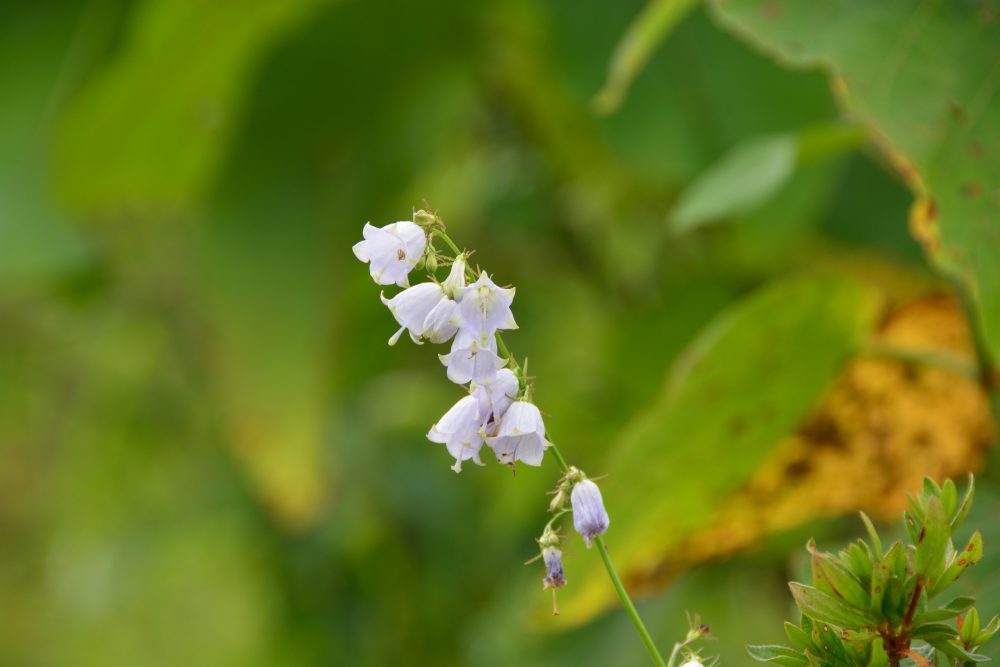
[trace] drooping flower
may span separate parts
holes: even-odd
[[[478,455],[483,443],[481,430],[483,423],[477,399],[470,395],[462,398],[431,428],[427,435],[431,442],[445,444],[448,451],[456,460],[453,470],[460,472],[462,462],[470,459],[479,465],[483,465]]]
[[[543,549],[542,554],[543,561],[547,569],[547,573],[543,581],[543,590],[550,588],[562,588],[565,584],[565,577],[562,559],[562,552],[556,547],[550,546]]]
[[[391,299],[386,299],[383,293],[380,298],[389,309],[401,327],[389,340],[389,345],[395,345],[404,330],[408,330],[411,338],[416,344],[422,344],[420,338],[425,332],[425,322],[441,303],[446,302],[454,303],[447,299],[441,286],[435,283],[428,282],[419,284],[404,290]]]
[[[597,485],[589,479],[583,479],[574,485],[571,495],[571,504],[575,529],[583,538],[589,549],[592,539],[605,533],[609,525],[610,520],[604,505],[601,493]]]
[[[485,416],[484,424],[487,432],[494,430],[519,392],[519,382],[515,373],[509,369],[503,368],[498,371],[493,382],[487,385],[472,384],[471,394],[476,397],[479,402],[480,413]]]
[[[465,384],[471,382],[481,385],[487,385],[493,382],[496,377],[498,370],[506,364],[506,360],[500,358],[497,353],[497,344],[495,339],[490,339],[483,344],[468,332],[460,328],[452,345],[451,352],[446,355],[439,355],[440,360],[447,368],[447,375],[450,380],[458,384]]]
[[[465,255],[460,255],[453,263],[448,276],[440,286],[442,297],[427,314],[422,324],[421,336],[433,343],[443,343],[455,336],[461,323],[461,316],[458,310],[458,305],[454,300],[465,285]]]
[[[681,665],[681,667],[704,667],[703,665],[697,657],[691,657],[690,659]]]
[[[377,284],[385,285],[396,284],[402,287],[409,287],[408,275],[423,255],[426,245],[426,237],[424,231],[412,221],[400,221],[378,228],[367,222],[363,230],[364,239],[353,246],[353,252],[359,260],[370,263],[370,274]]]
[[[540,412],[534,404],[526,401],[516,401],[511,404],[501,420],[496,436],[487,438],[487,443],[493,450],[500,463],[510,464],[520,461],[528,465],[537,466],[541,464],[545,450],[550,444],[545,438],[545,428]]]
[[[433,343],[444,343],[454,337],[458,331],[461,320],[456,302],[446,297],[441,299],[427,315],[423,323],[422,336]]]
[[[515,292],[514,288],[507,289],[498,287],[483,271],[476,282],[463,288],[458,299],[462,322],[461,328],[471,334],[484,346],[493,337],[497,330],[518,328],[510,308]]]

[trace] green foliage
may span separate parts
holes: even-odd
[[[721,24],[756,44],[790,67],[826,67],[834,78],[834,89],[846,108],[871,125],[874,140],[917,197],[911,221],[927,252],[940,267],[967,283],[977,297],[993,357],[1000,357],[1000,245],[996,237],[996,221],[1000,206],[995,194],[1000,182],[1000,153],[987,147],[1000,144],[1000,106],[993,101],[997,85],[996,64],[1000,58],[1000,27],[993,18],[998,8],[996,2],[964,3],[869,2],[865,0],[827,0],[805,3],[780,0],[763,4],[757,0],[714,0],[708,4]]]
[[[934,597],[956,581],[963,570],[982,556],[982,540],[977,531],[966,549],[957,552],[952,541],[954,530],[971,508],[974,486],[971,478],[961,506],[957,506],[957,489],[950,479],[942,487],[926,477],[923,492],[910,498],[910,509],[903,513],[903,525],[909,537],[909,545],[897,540],[883,553],[880,539],[871,521],[862,513],[872,544],[859,541],[836,554],[820,552],[811,539],[807,546],[812,558],[812,586],[791,582],[792,595],[803,616],[799,626],[785,622],[785,630],[793,649],[779,646],[748,646],[748,651],[755,660],[791,667],[806,665],[868,667],[899,664],[908,657],[923,665],[947,665],[950,659],[975,663],[990,659],[977,651],[995,634],[1000,618],[995,617],[986,628],[982,628],[973,598],[959,597],[938,608],[930,605]],[[952,577],[951,566],[961,562],[961,569]]]
[[[269,45],[307,16],[317,0],[190,3],[154,0],[142,4],[132,18],[123,50],[64,112],[56,158],[58,184],[66,201],[75,209],[91,215],[121,214],[120,205],[145,211],[190,207],[204,194],[237,126],[241,99],[246,93],[250,73]],[[100,169],[90,168],[99,161]]]
[[[686,230],[724,216],[745,211],[764,201],[786,182],[795,167],[796,143],[794,136],[779,135],[777,136],[752,138],[735,147],[696,179],[679,200],[670,218],[671,225],[678,230]]]
[[[656,403],[634,420],[615,447],[609,469],[610,476],[604,487],[609,511],[615,518],[616,565],[627,573],[653,567],[666,548],[709,515],[722,494],[739,484],[770,453],[780,435],[800,420],[868,330],[876,313],[877,295],[863,285],[840,276],[805,276],[774,283],[747,298],[711,322],[685,351],[674,368]],[[588,570],[564,595],[563,615],[589,614],[608,595],[599,571],[581,562]],[[707,455],[713,457],[712,474],[698,475],[699,463]],[[674,441],[684,446],[664,446],[664,433]],[[681,502],[688,510],[681,515],[674,510]],[[761,376],[768,376],[768,383],[760,385]]]
[[[806,536],[786,524],[760,535],[760,547],[713,562],[688,571],[687,546],[800,425],[854,351],[844,338],[863,337],[888,313],[873,305],[953,292],[927,268],[905,225],[910,195],[880,153],[859,149],[857,114],[839,110],[822,73],[785,67],[697,3],[503,0],[488,3],[183,0],[0,2],[0,545],[0,664],[45,667],[324,665],[557,666],[640,664],[644,657],[622,613],[605,613],[611,592],[604,578],[588,578],[593,552],[566,550],[569,588],[603,587],[572,628],[569,601],[553,620],[534,569],[517,567],[536,532],[553,470],[519,470],[516,478],[472,468],[457,479],[422,436],[456,397],[432,354],[404,343],[386,350],[393,325],[350,249],[366,219],[379,224],[406,217],[426,197],[483,262],[518,287],[512,348],[529,357],[552,434],[595,476],[609,473],[610,547],[616,559],[653,563],[627,572],[657,641],[669,647],[686,608],[711,618],[718,653],[734,657],[745,641],[781,642],[788,550]],[[766,135],[796,138],[795,164],[784,181],[758,202],[728,208],[679,236],[665,223],[678,201],[735,148]],[[992,609],[1000,598],[1000,555],[991,549],[973,568],[945,560],[940,581],[958,578],[938,599],[965,615],[971,592]],[[983,62],[947,52],[932,40],[899,41],[901,72],[917,57],[943,63],[925,89],[937,101]],[[995,481],[983,476],[969,520],[991,545],[1000,540]],[[596,116],[592,104],[620,40],[613,68],[632,85],[615,116]],[[808,49],[863,37],[867,49],[887,46],[856,24],[866,3],[839,11],[848,30]],[[826,287],[796,288],[805,269],[837,266]],[[958,424],[955,440],[980,457],[986,435]],[[975,25],[957,3],[955,28],[991,37],[998,23]],[[808,514],[819,539],[833,539],[842,524]],[[822,487],[856,500],[854,480],[825,479]],[[953,318],[937,333],[962,345],[964,322]],[[850,550],[852,573],[875,563],[861,545]],[[893,483],[899,470],[865,469],[870,484]],[[648,460],[616,449],[638,433]],[[707,371],[720,379],[718,398],[702,403]],[[676,408],[660,392],[672,367],[676,369]],[[742,171],[713,191],[722,199],[744,184]],[[646,414],[662,415],[663,432],[640,428]],[[952,206],[942,199],[942,233],[964,233],[944,215]],[[927,623],[951,622],[938,608],[926,610]],[[940,372],[920,364],[913,386]],[[638,13],[651,24],[622,33]],[[692,369],[686,349],[707,351]],[[956,468],[979,462],[948,453]],[[838,455],[831,447],[800,463]]]

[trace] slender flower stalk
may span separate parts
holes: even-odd
[[[540,466],[549,452],[562,473],[549,506],[552,515],[539,539],[540,558],[547,569],[542,588],[553,590],[553,610],[556,615],[555,592],[566,584],[557,523],[568,514],[574,514],[574,526],[589,546],[594,543],[613,586],[656,667],[667,666],[616,571],[603,537],[610,523],[598,486],[576,467],[570,466],[546,430],[540,410],[532,402],[533,386],[527,372],[527,360],[519,366],[500,332],[517,328],[511,309],[516,290],[498,286],[484,270],[475,271],[467,262],[469,256],[448,235],[440,218],[432,212],[416,211],[412,223],[396,223],[381,229],[366,225],[365,240],[354,247],[359,260],[370,262],[372,277],[379,283],[408,287],[408,273],[419,265],[427,269],[431,281],[410,288],[393,299],[382,298],[402,328],[391,339],[394,344],[405,329],[414,342],[444,342],[454,337],[450,354],[440,356],[451,381],[468,387],[468,393],[431,428],[428,439],[444,445],[455,460],[454,471],[460,471],[463,460],[481,464],[478,453],[484,443],[492,449],[498,462],[512,466],[519,462],[533,466]],[[451,272],[443,285],[434,276],[438,267],[451,265]],[[422,247],[411,227],[421,227],[426,241]],[[433,243],[439,239],[451,253],[440,252]],[[423,255],[419,260],[413,254],[419,248]]]

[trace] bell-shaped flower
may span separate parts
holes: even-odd
[[[446,297],[441,299],[427,315],[423,322],[422,336],[433,343],[445,343],[458,333],[461,320],[456,302]]]
[[[562,559],[562,553],[556,546],[547,546],[542,551],[542,557],[547,573],[543,581],[543,590],[550,588],[561,589],[565,584],[565,577]]]
[[[540,412],[535,405],[526,401],[516,401],[511,404],[501,420],[496,435],[487,439],[487,443],[493,450],[499,462],[509,464],[520,461],[528,465],[537,466],[541,464],[544,452],[549,445],[545,437],[545,428]]]
[[[574,485],[571,494],[571,504],[575,529],[583,538],[589,549],[592,539],[605,533],[609,525],[610,520],[604,505],[601,493],[597,485],[589,479],[583,479]]]
[[[370,263],[370,273],[375,282],[382,285],[396,284],[402,287],[409,287],[408,275],[423,255],[426,245],[426,237],[424,231],[412,221],[399,221],[379,228],[367,223],[362,231],[364,239],[353,246],[353,252],[359,260]]]
[[[442,287],[435,283],[428,282],[419,284],[404,290],[391,299],[386,299],[383,293],[380,299],[389,309],[401,327],[389,340],[389,345],[395,345],[404,330],[408,330],[411,338],[416,344],[421,344],[420,337],[424,334],[425,322],[439,304],[451,301],[445,297]]]
[[[492,383],[497,375],[497,371],[506,364],[506,360],[501,359],[497,353],[497,345],[495,339],[490,339],[484,344],[467,332],[461,329],[453,342],[450,354],[438,356],[447,369],[447,375],[450,380],[458,384],[465,384],[471,382],[481,385],[486,385]]]
[[[478,454],[484,442],[481,431],[483,424],[477,399],[470,395],[459,400],[428,432],[427,437],[432,442],[446,445],[447,450],[456,460],[453,470],[460,472],[462,462],[472,459],[477,465],[483,465]]]
[[[483,271],[476,282],[463,288],[458,299],[462,322],[461,328],[471,334],[484,346],[499,329],[516,329],[517,325],[514,319],[510,308],[515,292],[514,288],[507,289],[498,287]]]
[[[485,423],[486,432],[495,431],[497,426],[511,404],[517,397],[520,387],[516,374],[509,369],[503,368],[498,371],[493,382],[487,385],[479,385],[473,384],[471,393],[479,400],[480,413],[486,416]]]

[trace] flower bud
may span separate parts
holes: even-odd
[[[413,215],[413,222],[418,225],[426,227],[428,226],[432,226],[438,223],[439,219],[436,214],[430,212],[425,210],[418,210]]]
[[[461,291],[466,285],[466,272],[467,264],[465,255],[463,253],[454,259],[449,274],[442,285],[445,292],[450,298],[454,299],[458,297]]]
[[[571,497],[574,525],[575,529],[583,538],[589,549],[592,539],[605,533],[610,523],[599,488],[594,482],[588,479],[584,479],[575,484],[572,490]]]
[[[550,588],[559,589],[565,585],[565,579],[563,566],[561,557],[562,553],[556,546],[549,546],[543,549],[542,554],[543,561],[547,569],[547,573],[543,581],[543,591]]]
[[[693,657],[681,665],[681,667],[704,667],[702,663],[695,657]]]
[[[965,644],[970,646],[975,644],[980,632],[980,618],[977,610],[974,606],[968,612],[964,618],[960,628],[960,638]]]
[[[550,512],[554,513],[560,510],[565,506],[567,499],[567,494],[566,489],[561,486],[556,489],[550,502],[549,509]]]
[[[426,256],[425,265],[426,269],[431,273],[435,273],[438,267],[438,263],[437,259],[436,254],[432,252]]]

